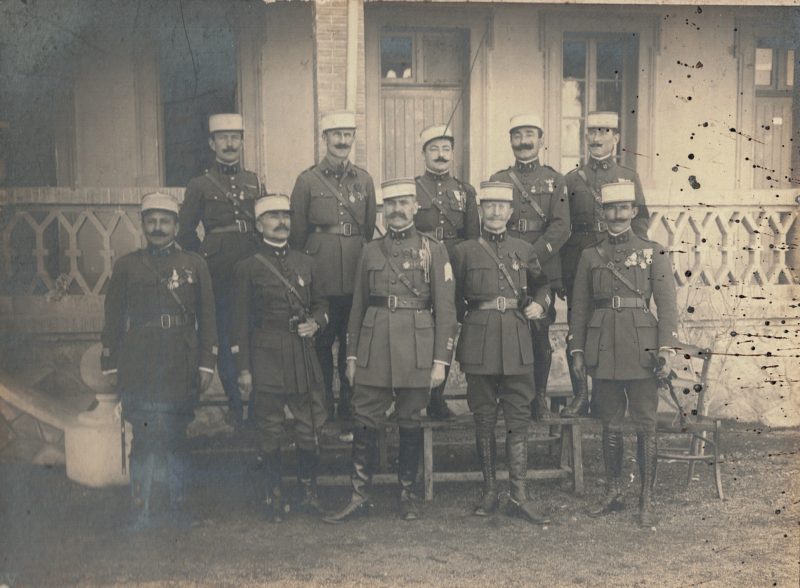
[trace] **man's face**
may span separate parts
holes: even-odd
[[[633,202],[621,202],[603,205],[603,212],[610,231],[616,234],[622,233],[630,227],[632,220],[638,212],[638,207],[635,206]]]
[[[425,159],[425,166],[432,171],[439,173],[443,173],[449,170],[453,156],[453,145],[450,139],[444,138],[440,138],[429,141],[426,145],[423,151]]]
[[[384,202],[384,218],[388,226],[396,230],[400,230],[410,225],[417,210],[417,204],[416,197],[411,195],[387,199]]]
[[[277,242],[287,241],[289,236],[291,225],[291,216],[290,212],[284,211],[271,211],[263,214],[259,217],[256,224],[258,229],[266,239]]]
[[[512,214],[513,210],[511,202],[501,201],[493,201],[481,201],[480,205],[481,211],[482,224],[484,228],[492,232],[502,232],[506,227],[506,225]]]
[[[335,157],[343,159],[348,157],[352,147],[355,137],[355,129],[344,128],[342,129],[332,129],[328,130],[323,133],[323,138],[326,144],[327,153]]]
[[[590,153],[594,158],[601,159],[606,157],[615,152],[616,146],[619,141],[620,136],[616,129],[602,128],[589,128],[586,132],[586,140]]]
[[[240,131],[218,131],[212,134],[208,144],[215,153],[217,160],[226,164],[232,164],[240,161],[243,142],[243,133]]]
[[[159,248],[167,245],[174,240],[178,230],[177,216],[172,212],[157,210],[152,210],[145,213],[142,218],[142,228],[148,244],[154,247]]]
[[[520,160],[527,161],[536,158],[543,144],[543,135],[541,130],[535,127],[518,127],[511,131],[510,136],[510,140],[512,149],[516,158]]]

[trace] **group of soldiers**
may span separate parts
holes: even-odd
[[[348,160],[357,132],[354,112],[338,111],[320,117],[325,158],[299,175],[291,195],[267,193],[257,175],[241,168],[244,129],[240,114],[220,114],[209,117],[209,145],[217,157],[214,165],[188,184],[182,204],[167,194],[151,193],[142,198],[141,219],[147,246],[117,260],[106,296],[102,367],[116,381],[125,419],[134,426],[130,458],[134,530],[157,524],[149,509],[153,481],[164,482],[170,493],[169,521],[181,525],[190,520],[183,506],[187,474],[186,433],[198,394],[209,386],[215,367],[228,398],[231,424],[242,425],[245,417],[255,427],[265,474],[266,518],[279,522],[290,509],[282,487],[282,444],[286,406],[295,418],[297,493],[292,508],[321,516],[325,522],[340,523],[369,509],[372,476],[377,463],[378,433],[392,407],[399,429],[399,515],[410,521],[421,516],[415,485],[422,443],[421,413],[438,420],[453,416],[442,395],[452,360],[466,373],[468,406],[474,417],[476,448],[484,480],[482,497],[473,514],[486,517],[498,508],[496,423],[502,409],[510,487],[509,512],[537,525],[550,520],[527,490],[527,438],[530,419],[553,419],[545,397],[552,353],[548,328],[555,320],[554,298],[566,298],[569,308],[568,363],[575,397],[561,415],[582,416],[589,408],[587,373],[593,380],[592,413],[601,419],[606,491],[600,505],[590,513],[597,516],[624,509],[622,420],[627,408],[636,426],[641,486],[639,516],[642,526],[655,524],[651,497],[655,463],[656,378],[668,373],[676,344],[676,299],[669,256],[660,245],[647,239],[648,213],[637,174],[614,161],[620,134],[617,113],[597,112],[587,115],[588,162],[564,176],[538,161],[545,135],[538,115],[512,116],[508,130],[515,163],[475,188],[451,175],[455,139],[448,125],[429,126],[420,135],[426,171],[416,178],[388,180],[382,184],[384,232],[376,227],[376,193],[371,175]],[[335,417],[352,420],[352,491],[348,503],[335,513],[323,510],[316,487],[321,425]],[[334,397],[334,363],[338,364],[339,398]],[[657,304],[658,320],[650,310],[651,298]],[[332,355],[338,339],[338,362]]]

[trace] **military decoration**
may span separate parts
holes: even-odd
[[[548,191],[551,193],[555,192],[554,191],[554,179],[550,178],[549,177],[546,181],[548,187]]]
[[[181,281],[176,269],[174,267],[172,273],[168,279],[166,285],[169,290],[174,290],[181,286]]]
[[[637,266],[644,270],[653,263],[653,249],[649,248],[642,250],[635,250],[627,257],[624,263],[625,267],[632,267]]]
[[[425,283],[430,283],[430,274],[431,260],[432,258],[429,243],[427,239],[422,239],[422,247],[419,252],[420,262],[422,266],[424,278]]]
[[[301,275],[298,274],[297,277],[297,282],[300,287],[304,287],[305,285],[305,283]]]

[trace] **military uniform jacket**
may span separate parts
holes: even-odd
[[[316,268],[313,259],[301,252],[292,250],[288,247],[276,248],[262,241],[257,253],[280,272],[302,298],[303,303],[254,255],[238,264],[235,271],[235,287],[231,343],[238,370],[251,370],[255,390],[279,394],[308,393],[310,386],[322,384],[321,372],[313,345],[296,333],[290,333],[290,317],[308,318],[313,317],[322,329],[327,325],[327,300],[318,293]],[[310,317],[304,313],[310,310]]]
[[[424,174],[416,178],[417,187],[416,194],[419,207],[414,220],[416,228],[420,231],[429,233],[444,243],[451,258],[456,244],[466,239],[478,237],[480,230],[480,222],[476,200],[476,193],[472,186],[453,177],[447,172],[440,175],[427,170]]]
[[[568,285],[572,283],[582,250],[599,242],[606,233],[604,216],[600,196],[602,186],[609,183],[632,181],[635,185],[635,202],[639,209],[638,214],[632,222],[632,231],[646,239],[649,225],[649,214],[638,174],[632,169],[619,165],[612,156],[603,160],[590,159],[579,168],[571,171],[565,176],[569,202],[572,229],[570,238],[561,249],[563,279]],[[591,225],[597,229],[589,230],[587,225]]]
[[[513,166],[495,173],[491,176],[490,181],[502,181],[514,185],[513,198],[513,212],[508,224],[509,235],[531,243],[544,272],[550,280],[552,287],[561,288],[561,262],[559,251],[570,235],[570,211],[564,177],[551,167],[543,165],[537,159],[528,163],[516,162]],[[518,181],[524,191],[518,185]]]
[[[594,379],[629,380],[653,377],[653,354],[663,347],[674,348],[677,344],[677,318],[676,295],[672,268],[668,252],[658,243],[640,237],[630,230],[618,236],[607,235],[598,245],[584,249],[579,262],[574,286],[568,350],[584,350],[587,369]],[[609,262],[613,263],[621,274],[642,293],[641,298],[648,302],[648,308],[598,308],[607,305],[616,296],[629,299],[639,296],[613,274],[607,266]],[[651,297],[656,301],[658,320],[649,307]]]
[[[239,261],[251,255],[258,240],[255,230],[254,202],[265,193],[262,183],[255,173],[240,169],[239,165],[225,165],[217,162],[202,175],[191,179],[186,189],[179,216],[180,227],[177,240],[186,250],[199,252],[206,260],[215,284],[230,283],[234,265]],[[215,232],[215,229],[237,225],[244,231]],[[197,225],[202,222],[205,234],[202,244],[196,232]]]
[[[117,372],[119,393],[126,407],[133,408],[141,402],[154,402],[188,406],[194,401],[199,367],[214,373],[217,338],[212,285],[206,263],[198,254],[184,251],[174,244],[162,250],[141,249],[119,258],[115,264],[105,299],[105,322],[101,337],[103,345],[101,364],[104,371]],[[179,298],[181,305],[176,301],[170,291]]]
[[[529,324],[521,309],[531,299],[547,310],[550,306],[551,298],[548,278],[542,271],[532,245],[520,239],[508,236],[506,232],[500,235],[485,234],[486,241],[506,267],[520,296],[520,310],[466,310],[468,301],[491,301],[499,297],[514,298],[514,289],[510,287],[504,275],[493,258],[484,250],[478,239],[467,240],[455,247],[454,264],[457,290],[456,297],[462,324],[456,356],[464,373],[495,375],[518,375],[530,372],[533,365],[533,350]]]
[[[352,294],[355,277],[355,270],[364,244],[372,239],[375,228],[376,212],[376,200],[373,180],[365,170],[347,161],[344,166],[335,165],[326,157],[318,164],[300,174],[291,195],[291,208],[293,213],[290,241],[291,247],[303,250],[315,259],[319,274],[318,278],[321,291],[326,296]],[[334,189],[342,199],[337,198]]]
[[[455,308],[454,277],[444,245],[412,227],[399,233],[390,229],[384,237],[366,245],[358,265],[347,339],[347,356],[357,358],[356,383],[370,386],[391,387],[429,388],[431,371],[434,361],[446,364],[450,363],[457,326]],[[371,305],[371,297],[390,297],[430,300],[430,309],[390,308],[385,302],[381,305]],[[393,270],[387,259],[387,254],[419,295],[415,294]]]

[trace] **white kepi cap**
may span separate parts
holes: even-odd
[[[435,125],[425,128],[420,134],[420,138],[423,150],[429,142],[435,139],[445,138],[451,140],[449,141],[454,142],[454,135],[451,128],[447,125]]]
[[[209,117],[209,133],[212,134],[218,131],[238,131],[243,132],[244,130],[242,115],[233,113],[225,113],[223,114],[214,114]]]
[[[517,128],[524,127],[533,127],[537,128],[541,131],[543,127],[540,115],[529,113],[521,113],[511,117],[509,121],[509,132],[510,132]]]
[[[177,215],[179,212],[180,205],[177,199],[171,195],[159,192],[152,192],[143,196],[141,203],[141,214],[154,210],[159,210],[171,212]]]
[[[335,129],[356,129],[356,120],[355,113],[351,111],[340,110],[326,113],[320,118],[320,127],[322,132]]]
[[[606,184],[601,187],[601,204],[609,204],[623,202],[631,202],[635,201],[636,195],[634,182],[618,182]]]
[[[619,115],[615,112],[603,111],[601,112],[594,112],[588,113],[586,121],[586,128],[596,128],[619,129]]]
[[[404,178],[387,180],[381,184],[382,192],[382,200],[390,199],[407,196],[416,196],[416,183],[414,179]]]
[[[290,199],[288,195],[280,193],[272,193],[260,198],[255,203],[255,214],[256,218],[260,218],[264,214],[268,212],[291,212],[290,203]]]
[[[479,203],[485,201],[494,201],[513,202],[513,185],[509,183],[496,181],[485,181],[480,183],[480,187],[477,199]]]

